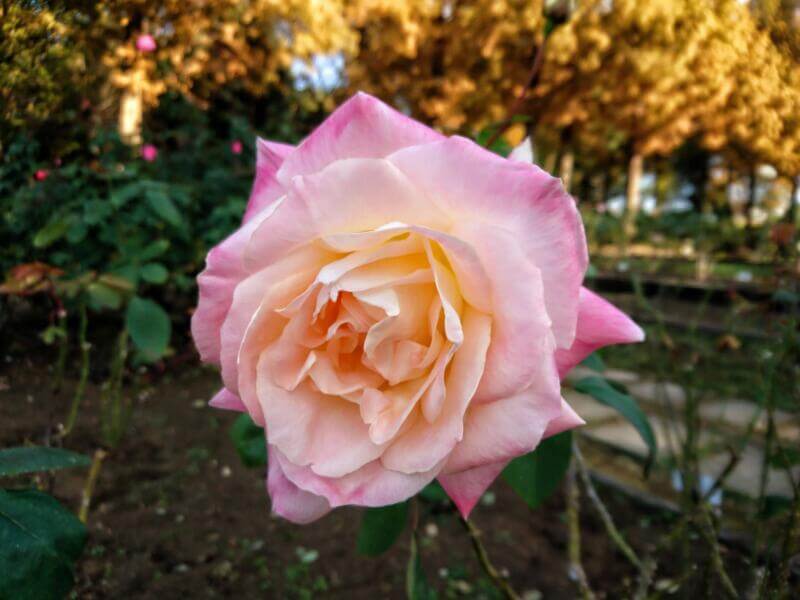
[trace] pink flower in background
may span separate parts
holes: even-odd
[[[157,47],[155,40],[152,35],[148,34],[140,34],[136,40],[136,47],[140,52],[147,53],[155,51]]]
[[[45,169],[38,169],[34,174],[34,178],[38,181],[42,181],[46,180],[49,176],[49,170]]]
[[[158,150],[156,146],[152,144],[144,144],[141,149],[141,156],[145,161],[150,162],[155,161],[158,155]]]
[[[404,116],[370,96],[357,93],[296,147],[259,139],[255,182],[241,228],[209,252],[205,270],[198,276],[199,300],[191,331],[203,360],[220,366],[224,387],[210,402],[215,407],[243,411],[265,429],[269,458],[267,486],[275,512],[295,522],[310,522],[339,505],[381,506],[401,502],[437,478],[465,517],[509,460],[535,449],[542,439],[584,423],[561,396],[560,379],[596,347],[643,340],[643,332],[627,316],[581,285],[588,260],[583,226],[574,203],[557,180],[532,164],[502,158],[461,137],[448,138]]]
[[[230,145],[230,149],[233,154],[238,155],[243,151],[243,145],[241,141],[237,139],[237,140],[232,141]]]

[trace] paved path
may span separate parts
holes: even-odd
[[[752,436],[739,453],[739,460],[724,482],[723,489],[750,497],[758,497],[764,453],[764,435],[767,424],[767,415],[751,402],[739,399],[705,401],[698,410],[703,424],[698,441],[701,474],[713,482],[731,461],[730,447],[740,448],[746,433],[752,424]],[[674,383],[657,383],[641,378],[638,374],[627,371],[608,369],[601,374],[607,378],[624,384],[649,417],[659,446],[658,466],[664,475],[668,476],[685,440],[686,430],[682,423],[682,413],[685,403],[685,394],[680,386]],[[647,447],[635,429],[614,410],[570,388],[565,388],[564,397],[588,424],[580,431],[588,438],[620,454],[642,461],[647,456]],[[775,417],[776,430],[785,448],[800,448],[800,415],[776,410]],[[791,498],[792,492],[790,474],[784,469],[769,467],[766,494]],[[613,479],[618,468],[615,462],[596,463],[592,466]],[[583,377],[599,374],[579,365],[568,377],[568,381],[577,381]],[[790,470],[794,481],[800,484],[800,464]]]

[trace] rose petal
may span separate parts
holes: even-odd
[[[246,405],[252,409],[251,400],[239,387],[239,356],[248,330],[258,310],[263,310],[263,317],[267,317],[277,308],[287,303],[304,289],[316,275],[320,267],[331,259],[332,254],[317,246],[309,245],[299,249],[264,269],[244,279],[235,289],[227,317],[221,325],[219,334],[221,342],[220,359],[222,375],[226,387],[233,392],[238,392]],[[261,349],[280,334],[280,329],[273,328],[269,336],[259,335],[263,338]],[[265,333],[263,322],[258,329],[259,334]]]
[[[253,232],[270,211],[262,211],[257,218],[252,219],[211,250],[206,257],[206,268],[197,276],[198,290],[198,305],[192,317],[191,326],[192,335],[203,362],[220,364],[221,328],[230,308],[236,286],[249,274],[244,263],[245,250]]]
[[[490,343],[492,322],[490,317],[466,305],[463,318],[464,343],[455,353],[446,380],[446,396],[440,413],[432,423],[422,417],[405,432],[401,433],[386,450],[381,458],[383,465],[390,469],[407,473],[425,471],[446,457],[464,436],[464,415],[482,376],[487,349]]]
[[[349,158],[382,158],[401,148],[442,139],[441,134],[401,114],[370,95],[359,92],[339,107],[307,138],[297,148],[285,161],[278,172],[277,177],[286,187],[294,176],[318,172],[334,161]]]
[[[435,478],[441,469],[441,463],[429,471],[424,473],[406,474],[385,469],[377,459],[354,472],[338,478],[324,477],[315,473],[309,468],[294,464],[278,450],[275,453],[287,478],[301,489],[323,497],[334,507],[350,504],[372,507],[391,505],[405,500],[416,494]]]
[[[571,429],[584,425],[585,421],[578,415],[566,401],[562,399],[561,406],[561,412],[558,416],[548,423],[547,427],[541,439],[545,439]]]
[[[294,150],[293,146],[257,138],[257,149],[256,172],[253,186],[243,219],[243,223],[247,222],[257,213],[276,201],[285,194],[285,187],[278,182],[275,176],[286,157]]]
[[[594,351],[607,345],[640,342],[644,340],[645,336],[641,328],[626,315],[607,301],[583,286],[580,291],[580,299],[576,339],[568,350],[559,349],[556,354],[559,375],[563,378],[572,368]]]
[[[531,451],[539,444],[550,422],[562,414],[562,400],[560,394],[560,384],[555,367],[554,361],[545,361],[545,367],[528,390],[514,396],[482,404],[471,404],[465,418],[463,439],[453,450],[444,469],[445,473],[457,472],[490,463],[511,459]]]
[[[242,402],[238,395],[231,392],[225,388],[222,388],[209,402],[209,406],[219,409],[241,412],[247,412],[246,406]]]
[[[477,502],[486,490],[507,465],[509,461],[501,461],[480,466],[460,472],[447,474],[440,474],[438,480],[448,495],[456,505],[464,520],[468,517]]]
[[[456,220],[490,223],[506,229],[518,240],[525,254],[542,273],[547,311],[553,323],[553,330],[559,347],[568,348],[574,339],[580,286],[588,261],[585,237],[581,220],[573,200],[563,189],[560,181],[533,165],[504,159],[463,138],[453,137],[442,141],[405,148],[387,158],[409,177],[414,185],[448,215]]]
[[[323,498],[301,489],[287,479],[281,467],[280,462],[274,454],[274,450],[270,446],[269,453],[267,483],[267,490],[270,497],[273,512],[290,521],[300,524],[307,524],[327,514],[332,509],[327,501]]]
[[[448,221],[442,213],[411,184],[406,176],[385,159],[340,159],[317,173],[293,178],[285,197],[277,203],[273,213],[252,235],[245,252],[245,263],[252,272],[276,260],[297,246],[319,238],[347,232],[375,230],[389,223],[404,220],[436,228],[447,227]],[[297,154],[293,153],[287,161]]]
[[[289,392],[273,382],[275,374],[270,371],[270,355],[265,352],[257,364],[257,393],[262,407],[268,438],[272,444],[288,457],[291,462],[300,466],[309,466],[313,472],[326,477],[340,477],[357,470],[364,465],[380,456],[382,447],[372,442],[368,433],[368,427],[362,420],[358,406],[341,398],[322,394],[306,380]]]
[[[484,374],[475,398],[475,402],[486,402],[510,396],[528,388],[534,379],[541,376],[542,365],[551,359],[554,344],[550,321],[545,304],[545,293],[540,270],[532,265],[510,233],[498,227],[485,224],[460,223],[453,232],[474,248],[490,279],[492,308],[494,323]]]

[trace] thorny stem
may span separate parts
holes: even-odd
[[[568,529],[568,550],[569,566],[571,573],[576,578],[582,600],[594,600],[595,596],[590,587],[581,561],[581,545],[579,515],[579,492],[574,465],[569,466],[566,476],[566,497],[567,501],[566,514]]]
[[[701,520],[697,528],[711,550],[711,556],[712,566],[716,572],[727,594],[732,598],[739,598],[739,595],[725,569],[720,551],[720,547],[707,505],[701,503],[699,514]]]
[[[91,499],[102,464],[107,455],[106,451],[102,449],[97,449],[94,454],[92,463],[83,489],[79,514],[79,518],[81,522],[86,523],[88,518],[88,514],[91,503]]]
[[[469,535],[475,553],[483,570],[490,579],[495,587],[501,591],[508,600],[521,600],[521,596],[514,590],[506,578],[502,576],[494,566],[490,560],[487,552],[480,539],[481,533],[469,520],[462,518],[461,521]]]
[[[573,454],[578,473],[588,496],[598,513],[609,535],[614,543],[631,564],[641,573],[645,570],[645,565],[628,543],[625,540],[622,534],[616,526],[607,508],[600,498],[590,476],[578,444],[576,440],[573,440]]]
[[[80,303],[79,346],[81,353],[81,369],[78,383],[76,387],[68,416],[61,437],[64,438],[69,434],[74,427],[80,405],[84,396],[89,374],[91,344],[87,340],[88,317],[85,301]]]
[[[103,396],[103,432],[107,443],[113,447],[120,441],[129,415],[128,405],[123,406],[122,389],[122,379],[128,352],[128,331],[124,326],[118,337],[116,351],[112,360],[110,373]]]
[[[58,321],[61,334],[59,341],[58,353],[54,370],[54,374],[52,386],[52,391],[54,394],[60,391],[63,381],[64,373],[69,346],[69,337],[67,323],[67,313],[62,309],[58,315]]]
[[[783,543],[780,562],[776,569],[776,597],[783,598],[786,592],[790,575],[790,566],[791,558],[797,554],[800,549],[800,494],[795,486],[794,491],[794,499],[786,529],[786,533]]]

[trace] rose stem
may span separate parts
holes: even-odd
[[[91,499],[100,470],[103,461],[107,455],[105,450],[98,448],[93,455],[93,460],[83,489],[80,509],[79,514],[79,518],[81,522],[86,523],[88,518],[88,513],[91,503]]]
[[[574,465],[570,465],[566,477],[566,496],[567,502],[566,515],[568,527],[568,552],[570,572],[576,578],[582,600],[594,600],[595,596],[590,587],[581,562],[581,547],[579,513],[579,492]]]
[[[521,598],[511,586],[507,579],[500,574],[491,562],[487,552],[480,539],[481,533],[468,519],[460,518],[462,523],[469,535],[473,548],[481,566],[496,588],[500,590],[508,600],[521,600]]]
[[[653,562],[648,560],[642,561],[637,555],[616,526],[611,515],[599,495],[592,481],[577,441],[573,439],[573,454],[578,473],[588,496],[599,515],[609,536],[617,547],[628,560],[639,571],[639,581],[635,598],[645,598],[647,590],[651,584],[655,566]]]

